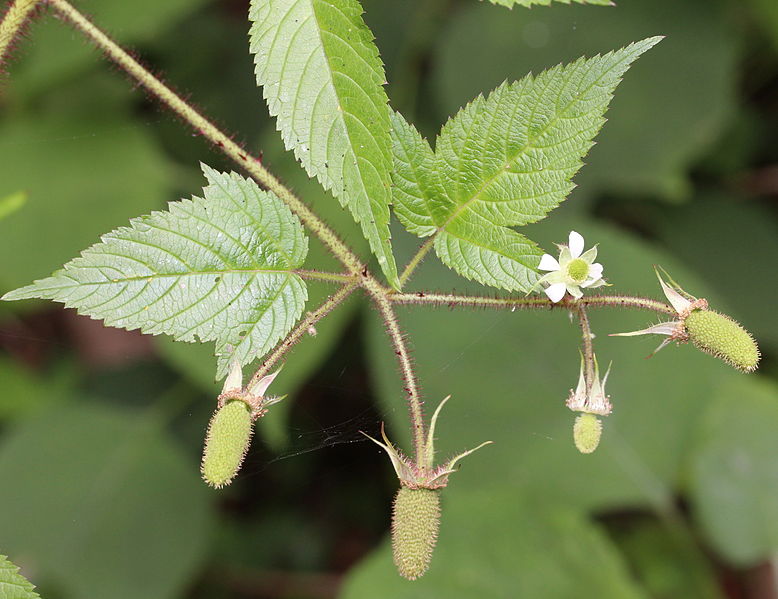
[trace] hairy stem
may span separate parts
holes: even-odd
[[[24,25],[34,9],[39,4],[40,0],[16,0],[11,2],[0,24],[0,64],[3,64],[6,59],[12,44],[22,30]]]
[[[252,376],[246,387],[250,387],[263,377],[268,374],[278,361],[320,320],[349,297],[358,286],[356,281],[343,286],[318,307],[315,311],[308,313],[300,322],[274,349],[265,359],[261,365]]]
[[[259,162],[156,77],[92,23],[66,0],[46,0],[56,11],[89,39],[132,78],[215,145],[259,182],[280,197],[300,219],[302,223],[326,245],[352,275],[359,275],[360,280],[346,285],[300,323],[268,356],[253,376],[249,385],[268,373],[273,366],[308,330],[314,324],[340,303],[358,286],[362,286],[374,301],[383,317],[400,363],[410,407],[417,460],[422,458],[425,433],[422,409],[412,362],[391,305],[387,298],[389,292],[365,268],[358,257],[314,213]],[[326,276],[332,282],[348,281],[348,276]]]
[[[87,37],[116,64],[149,92],[166,105],[182,119],[216,146],[261,184],[272,191],[286,203],[308,229],[322,241],[343,265],[352,273],[359,273],[363,268],[360,260],[337,236],[333,231],[254,157],[248,153],[171,89],[163,83],[99,29],[66,0],[46,0],[52,7],[78,30]]]
[[[585,306],[579,304],[576,310],[582,334],[582,342],[585,370],[586,392],[587,397],[591,397],[591,390],[594,382],[595,374],[595,360],[592,340],[592,336],[590,324]]]
[[[401,286],[404,285],[433,246],[435,237],[433,236],[428,239],[411,259],[406,266],[400,276],[400,282]]]
[[[588,308],[599,307],[617,307],[648,310],[672,316],[676,315],[675,310],[670,306],[659,301],[648,298],[620,295],[604,296],[588,296],[576,301],[566,298],[559,302],[555,303],[545,298],[508,298],[451,294],[418,292],[414,293],[392,293],[387,296],[388,301],[399,304],[415,304],[454,308],[458,307],[504,309],[513,310],[522,309],[560,309],[571,310],[583,305]]]
[[[384,321],[385,327],[392,342],[404,383],[404,389],[407,395],[414,447],[415,463],[420,467],[424,467],[426,429],[423,414],[423,403],[421,399],[412,360],[406,343],[390,300],[391,295],[388,290],[367,280],[364,285],[366,291],[374,301]]]

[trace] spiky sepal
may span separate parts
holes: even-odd
[[[381,430],[382,442],[364,433],[370,439],[386,451],[390,459],[402,486],[411,489],[440,489],[447,485],[449,475],[455,472],[458,461],[484,446],[493,443],[489,440],[474,448],[457,455],[434,467],[434,435],[438,416],[442,408],[451,396],[447,396],[441,402],[433,415],[427,437],[419,460],[415,462],[395,447],[386,436],[384,425],[382,423]]]

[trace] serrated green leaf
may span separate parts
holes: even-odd
[[[363,298],[356,294],[316,324],[316,336],[305,335],[287,355],[288,359],[273,385],[279,394],[289,394],[287,399],[273,406],[271,417],[258,419],[255,432],[274,450],[281,450],[290,442],[289,413],[298,397],[298,393],[331,352],[353,318],[355,310]],[[362,255],[369,250],[368,243],[361,235],[358,227],[348,213],[342,210],[330,195],[325,193],[315,180],[309,178],[285,149],[274,127],[267,127],[259,140],[258,147],[263,147],[263,163],[306,199],[326,195],[317,212],[342,238],[350,240],[352,249]],[[165,336],[155,338],[157,349],[170,366],[176,369],[207,393],[215,396],[220,391],[210,372],[210,365],[213,361],[212,353],[205,345],[177,343]],[[309,249],[305,264],[306,268],[323,271],[336,271],[342,266],[317,238],[309,239]],[[332,285],[312,282],[308,287],[308,309],[313,310],[324,302],[333,291]],[[0,398],[0,412],[2,412],[2,402]]]
[[[397,114],[392,118],[395,167],[394,199],[398,217],[410,232],[423,236],[436,235],[434,246],[442,261],[468,279],[510,290],[529,291],[537,279],[536,268],[542,252],[534,243],[509,228],[539,221],[564,200],[575,185],[571,182],[604,122],[603,116],[622,75],[637,58],[661,40],[655,36],[604,55],[553,68],[510,84],[505,82],[486,97],[479,96],[442,127],[434,153],[414,129]]]
[[[250,8],[251,32],[250,50],[255,56],[256,76],[272,115],[277,117],[277,123],[287,149],[292,149],[309,174],[315,177],[352,212],[390,284],[399,288],[396,266],[390,243],[389,212],[392,156],[390,144],[388,99],[384,90],[385,75],[372,35],[361,17],[362,10],[357,0],[253,0]]]
[[[19,568],[9,561],[6,556],[0,555],[0,599],[40,599],[40,596],[34,590],[34,586],[19,573]]]
[[[513,6],[531,7],[537,5],[548,6],[552,4],[552,0],[489,0],[492,4],[513,8]],[[554,1],[566,4],[576,3],[581,4],[585,4],[605,6],[613,6],[616,4],[610,0],[554,0]]]
[[[673,503],[686,464],[690,439],[702,411],[723,381],[745,377],[687,344],[665,348],[648,361],[644,358],[656,348],[657,341],[649,336],[634,338],[634,343],[607,333],[640,329],[658,320],[645,312],[614,310],[592,311],[590,315],[600,366],[613,362],[607,388],[614,412],[603,420],[603,437],[596,453],[584,457],[573,447],[573,414],[564,403],[579,374],[580,328],[560,312],[442,310],[417,306],[398,309],[398,317],[406,329],[412,331],[417,374],[431,403],[451,393],[435,444],[439,455],[452,455],[488,439],[503,450],[490,452],[488,460],[479,460],[479,453],[467,460],[444,493],[459,488],[495,490],[506,486],[516,494],[598,511],[628,507],[662,507]],[[645,297],[664,298],[651,276],[653,263],[665,265],[687,290],[724,309],[718,297],[680,263],[645,242],[569,213],[563,212],[532,227],[539,240],[549,246],[574,227],[591,243],[599,243],[599,256],[613,285]],[[378,315],[368,321],[371,365],[381,407],[387,414],[387,426],[402,449],[410,447],[407,416],[403,411],[392,410],[403,387],[394,370],[396,359]],[[459,293],[484,295],[478,285],[464,280],[435,260],[424,263],[417,274],[425,289],[456,289]],[[414,239],[398,241],[398,251],[406,252]]]
[[[704,0],[653,0],[649,2],[617,2],[619,7],[608,11],[580,5],[542,9],[503,11],[471,0],[448,21],[434,52],[430,86],[442,115],[450,114],[482,90],[492,89],[506,79],[512,80],[577,56],[592,56],[601,50],[604,39],[615,48],[660,33],[667,36],[660,46],[641,58],[638,67],[625,78],[608,110],[608,121],[586,159],[587,166],[576,177],[576,199],[603,193],[634,198],[663,198],[676,201],[688,197],[691,188],[689,172],[717,139],[723,138],[720,154],[731,155],[733,139],[724,129],[737,107],[738,29],[730,14],[731,2]],[[473,31],[488,31],[489,35],[473,36]]]
[[[55,300],[113,326],[155,334],[166,333],[181,341],[216,341],[217,377],[224,377],[233,358],[245,364],[268,351],[292,327],[302,312],[307,296],[305,283],[292,270],[301,266],[307,252],[307,241],[299,221],[273,193],[260,190],[255,183],[234,174],[223,174],[203,166],[209,184],[204,190],[204,197],[171,203],[168,210],[131,220],[131,227],[122,227],[102,237],[102,242],[89,248],[50,277],[4,295],[3,300],[38,298]]]

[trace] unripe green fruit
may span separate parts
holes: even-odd
[[[392,541],[394,562],[400,575],[409,580],[415,580],[424,574],[428,569],[438,534],[440,518],[440,507],[439,490],[421,488],[417,489],[401,487],[395,498],[392,523]]]
[[[203,478],[207,484],[215,488],[220,488],[230,483],[237,473],[247,452],[253,429],[250,407],[242,400],[230,400],[215,412],[209,424],[204,450],[201,468]]]
[[[750,372],[756,369],[760,358],[760,354],[757,344],[748,332],[740,326],[737,322],[726,316],[710,310],[694,310],[685,318],[684,325],[694,345],[699,349],[721,359],[736,368],[744,372]]]
[[[602,429],[602,423],[596,415],[589,413],[581,413],[576,417],[573,430],[574,442],[576,447],[581,453],[588,454],[593,453],[599,445]]]

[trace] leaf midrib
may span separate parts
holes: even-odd
[[[485,181],[473,195],[455,209],[447,220],[433,233],[432,237],[436,239],[440,233],[445,231],[448,233],[447,229],[456,218],[474,202],[477,201],[482,193],[521,156],[534,147],[534,143],[548,131],[551,127],[557,123],[571,106],[584,94],[590,90],[609,73],[617,66],[621,64],[622,60],[613,64],[588,86],[580,92],[540,130],[532,137],[528,137],[527,143],[518,150],[511,158],[504,162],[502,168],[496,169],[495,173]],[[593,69],[595,64],[590,64],[589,70]],[[536,77],[533,82],[537,81]],[[629,58],[625,55],[625,59]]]
[[[297,275],[296,269],[222,269],[220,270],[192,271],[177,273],[156,273],[149,275],[117,278],[104,281],[82,282],[74,282],[73,287],[82,287],[94,285],[116,285],[128,282],[154,280],[168,278],[178,278],[194,276],[226,275],[231,274],[293,274]],[[80,265],[75,268],[80,268],[99,269],[104,267],[102,266],[88,265]],[[71,269],[67,269],[63,275],[70,276]],[[69,286],[59,286],[51,288],[61,289],[71,287]]]

